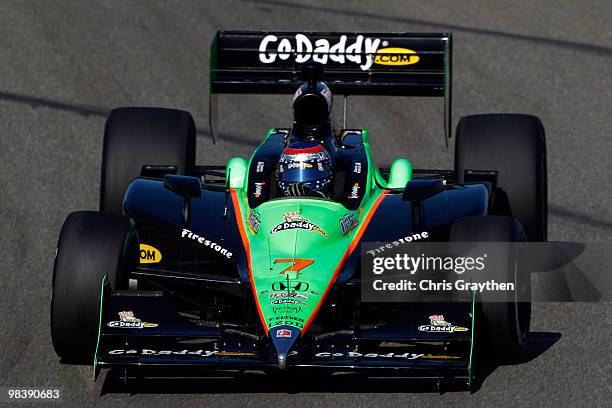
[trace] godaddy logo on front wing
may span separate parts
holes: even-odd
[[[365,38],[361,35],[358,35],[353,43],[347,46],[347,35],[342,35],[337,43],[333,45],[326,39],[322,38],[312,42],[305,34],[296,34],[293,42],[287,38],[282,39],[279,41],[277,36],[271,34],[264,37],[260,43],[259,48],[259,59],[262,63],[267,64],[274,63],[277,58],[281,60],[286,60],[290,58],[295,49],[295,63],[303,63],[307,61],[311,58],[315,61],[326,65],[328,59],[334,62],[343,64],[347,61],[359,64],[362,70],[368,70],[374,62],[375,54],[378,48],[381,43],[381,39]]]

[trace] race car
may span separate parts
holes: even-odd
[[[196,126],[189,112],[163,108],[126,107],[112,110],[105,126],[100,191],[100,210],[70,213],[61,228],[54,265],[51,310],[52,344],[63,362],[93,364],[96,375],[101,368],[178,377],[201,371],[230,370],[297,371],[302,370],[387,372],[399,369],[408,376],[473,383],[476,357],[480,352],[501,363],[515,359],[524,351],[530,323],[530,302],[511,294],[502,302],[490,302],[473,293],[463,302],[362,302],[362,254],[367,243],[387,244],[407,236],[435,242],[523,242],[547,240],[546,154],[543,125],[537,117],[521,114],[490,114],[462,117],[457,126],[453,170],[414,169],[409,159],[400,157],[387,168],[377,167],[370,144],[385,143],[385,135],[371,135],[363,128],[336,127],[332,120],[333,95],[380,95],[440,97],[444,100],[447,135],[451,122],[451,34],[219,31],[211,46],[210,93],[276,93],[293,95],[293,123],[285,127],[272,127],[248,160],[236,156],[221,166],[196,165]],[[529,271],[519,267],[515,254],[508,250],[499,261],[498,278],[515,282],[522,292],[529,292]]]

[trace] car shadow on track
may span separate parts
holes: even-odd
[[[561,337],[561,333],[551,332],[530,332],[528,339],[526,351],[519,360],[510,365],[517,365],[529,362],[537,358],[554,345]],[[472,392],[475,393],[480,389],[488,376],[496,370],[499,365],[489,364],[485,362],[476,361],[476,367],[474,379],[474,383],[472,385]]]
[[[164,378],[150,378],[142,379],[131,377],[126,381],[121,371],[113,370],[107,371],[100,395],[111,394],[230,394],[241,393],[283,393],[288,394],[311,393],[440,393],[464,391],[470,390],[465,382],[442,380],[439,385],[436,379],[425,380],[402,377],[395,375],[374,377],[360,373],[345,373],[309,375],[305,373],[287,373],[267,375],[260,372],[247,372],[223,376],[213,375],[204,377],[172,379]],[[561,334],[546,332],[532,332],[529,337],[527,350],[523,357],[517,364],[529,362],[542,354],[561,338]],[[471,392],[477,392],[487,377],[498,367],[481,364],[476,370]]]

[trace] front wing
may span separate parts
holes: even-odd
[[[404,314],[392,314],[384,324],[362,325],[350,330],[316,331],[316,320],[311,330],[298,340],[287,357],[285,366],[280,367],[271,339],[256,329],[237,326],[227,322],[203,322],[181,312],[174,306],[171,297],[158,292],[132,292],[114,293],[104,299],[97,352],[95,358],[95,367],[102,368],[138,369],[153,374],[157,373],[179,377],[189,376],[200,371],[243,370],[315,369],[331,371],[378,370],[401,370],[405,376],[424,378],[451,378],[470,382],[472,375],[472,359],[474,334],[473,303],[414,303]],[[445,315],[452,326],[431,326],[428,315]]]

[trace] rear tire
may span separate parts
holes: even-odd
[[[119,215],[123,213],[123,198],[129,184],[132,180],[140,175],[144,165],[165,165],[176,166],[178,175],[192,175],[195,167],[195,124],[191,114],[185,111],[161,108],[126,107],[112,110],[106,122],[103,150],[100,200],[100,210]]]
[[[506,299],[501,299],[499,293],[481,292],[479,310],[476,315],[475,326],[480,338],[486,343],[487,359],[499,363],[510,363],[520,358],[526,347],[530,324],[531,301],[517,301],[530,299],[531,285],[529,269],[523,263],[518,243],[525,242],[526,238],[522,226],[516,219],[500,216],[474,216],[459,219],[454,222],[450,234],[451,248],[453,242],[489,242],[510,243],[510,245],[497,245],[493,248],[487,246],[487,252],[494,251],[494,254],[489,253],[481,281],[492,280],[499,282],[515,282],[516,292],[505,292]]]
[[[71,213],[64,222],[59,238],[54,267],[50,320],[51,324],[51,335],[55,351],[64,361],[89,365],[93,360],[98,336],[103,279],[106,275],[107,286],[112,290],[128,288],[128,272],[136,266],[138,261],[138,239],[135,226],[129,217],[97,212],[83,211]]]
[[[547,181],[545,135],[541,121],[535,116],[519,114],[486,114],[462,117],[457,127],[455,153],[455,166],[458,182],[463,184],[465,170],[494,170],[498,172],[498,186],[501,190],[496,195],[494,207],[490,209],[490,214],[505,215],[511,216],[519,220],[523,226],[529,241],[547,241]]]

